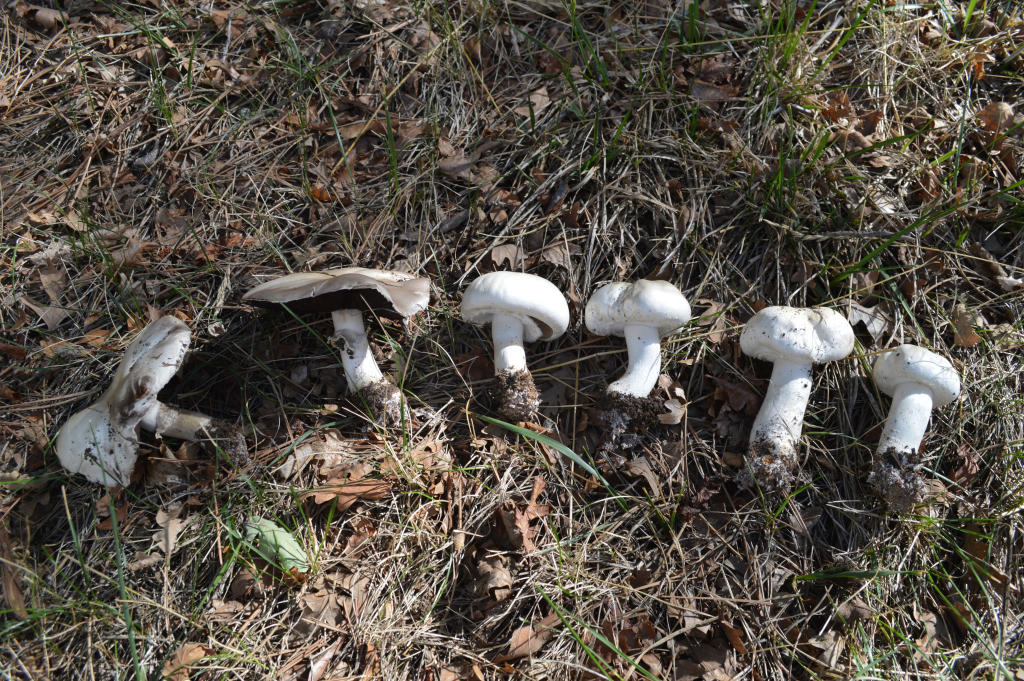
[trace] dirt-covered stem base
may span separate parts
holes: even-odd
[[[356,401],[363,401],[375,423],[380,426],[389,427],[401,426],[403,422],[408,423],[410,416],[406,403],[399,388],[387,380],[383,379],[363,387],[355,398]]]
[[[639,444],[641,436],[661,423],[657,415],[665,412],[663,400],[653,396],[639,397],[610,390],[606,390],[597,400],[594,409],[605,428],[604,447],[611,449],[629,449]]]
[[[915,506],[925,501],[928,489],[926,483],[919,473],[920,457],[916,450],[901,450],[891,447],[882,452],[876,453],[872,467],[872,471],[867,482],[875,487],[892,512],[903,514],[912,512]]]
[[[531,421],[535,418],[540,402],[540,397],[531,374],[525,370],[504,370],[496,373],[489,389],[489,393],[492,405],[498,417],[508,422]]]

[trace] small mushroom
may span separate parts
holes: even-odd
[[[350,390],[361,394],[376,421],[383,425],[397,425],[407,416],[400,390],[386,379],[377,365],[370,349],[363,320],[363,312],[392,319],[405,319],[425,310],[429,302],[430,280],[404,273],[353,267],[287,275],[257,286],[246,293],[241,299],[266,309],[289,309],[293,314],[332,313],[335,329],[335,336],[343,345],[341,359]]]
[[[747,470],[739,477],[742,486],[752,486],[755,481],[765,490],[786,493],[791,488],[798,465],[796,446],[801,434],[804,416],[811,389],[812,365],[841,359],[849,355],[854,346],[855,338],[851,325],[841,314],[826,308],[797,308],[781,307],[765,307],[748,321],[740,337],[741,348],[746,355],[775,363],[763,403],[753,424],[747,460]]]
[[[540,277],[525,273],[500,271],[485,274],[472,282],[465,292],[462,304],[462,316],[464,320],[479,326],[491,324],[494,349],[495,377],[491,392],[499,416],[513,422],[530,420],[535,414],[540,402],[532,377],[527,369],[524,343],[557,338],[567,331],[569,320],[569,309],[566,299],[554,284]]]
[[[951,363],[939,355],[920,347],[904,344],[878,359],[873,370],[873,377],[879,389],[894,398],[879,442],[868,482],[878,488],[890,508],[897,513],[907,513],[913,510],[914,505],[925,501],[927,487],[919,472],[921,461],[919,450],[933,407],[942,407],[956,399],[961,389],[960,379]]]
[[[209,450],[221,449],[238,466],[249,462],[244,436],[236,425],[196,412],[176,409],[157,400],[158,393],[175,374],[183,362],[190,340],[190,330],[183,321],[171,316],[165,316],[148,325],[129,346],[108,388],[96,403],[71,417],[60,431],[55,444],[57,455],[63,466],[73,473],[82,473],[91,481],[109,486],[129,484],[131,471],[136,461],[140,429],[153,432],[159,437],[166,436],[200,442]]]
[[[675,286],[663,280],[640,280],[635,282],[617,282],[604,285],[593,293],[585,309],[585,322],[589,331],[600,336],[616,335],[625,338],[628,354],[628,365],[624,375],[608,385],[604,396],[600,398],[596,407],[611,435],[610,440],[623,446],[628,443],[619,441],[626,431],[642,431],[659,422],[657,415],[664,411],[662,402],[649,396],[657,382],[661,366],[661,338],[689,322],[692,312],[687,300]]]

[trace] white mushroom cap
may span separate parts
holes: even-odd
[[[906,344],[902,344],[895,351],[883,354],[877,361],[873,370],[873,377],[879,389],[891,396],[900,384],[913,383],[925,386],[932,392],[934,406],[941,407],[953,401],[960,394],[961,382],[952,364],[945,358],[922,347]]]
[[[623,282],[611,283],[601,287],[592,294],[585,311],[585,322],[588,329],[596,335],[605,336],[609,335],[624,336],[626,324],[637,324],[655,327],[660,338],[688,322],[691,316],[691,310],[687,300],[677,288],[668,282],[660,280],[640,280],[635,282]]]
[[[173,377],[183,362],[190,340],[190,330],[183,321],[171,316],[165,316],[147,326],[130,345],[116,371],[111,384],[99,401],[75,415],[63,426],[55,444],[57,455],[63,466],[71,472],[84,474],[90,481],[110,486],[118,484],[127,485],[137,456],[140,422],[157,404],[158,393]]]
[[[241,299],[262,307],[276,309],[286,306],[297,314],[346,310],[369,311],[380,316],[391,318],[410,317],[424,310],[429,303],[430,283],[428,279],[416,277],[407,273],[352,267],[315,272],[294,273],[263,283],[247,292]]]
[[[748,321],[740,336],[741,348],[746,355],[776,363],[781,360],[800,363],[807,362],[816,364],[839,360],[848,356],[853,350],[855,338],[851,325],[843,315],[829,308],[797,308],[778,306],[764,308]]]
[[[495,315],[506,315],[518,319],[523,325],[523,338],[530,343],[540,339],[548,340],[561,336],[567,330],[570,318],[568,304],[562,292],[551,282],[535,275],[516,272],[499,271],[485,274],[473,281],[464,294],[461,311],[464,320],[482,326],[490,323]]]

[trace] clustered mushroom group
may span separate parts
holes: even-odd
[[[65,468],[99,484],[128,486],[137,456],[140,432],[198,442],[212,454],[242,468],[250,462],[243,430],[234,424],[159,402],[156,396],[182,366],[191,337],[186,323],[167,315],[148,325],[131,343],[101,399],[68,419],[56,439],[55,450]],[[330,312],[334,323],[333,337],[353,400],[381,427],[403,426],[412,416],[403,391],[377,367],[365,323],[382,318],[405,323],[428,308],[431,297],[430,280],[404,273],[353,267],[281,276],[250,289],[241,299],[258,307],[283,311],[297,318]],[[813,366],[846,359],[856,345],[853,329],[844,316],[831,309],[778,307],[764,307],[745,324],[739,343],[747,357],[773,362],[770,382],[752,428],[745,465],[737,482],[773,494],[788,494],[800,476],[800,447],[805,412],[813,389]],[[658,423],[665,403],[651,394],[661,373],[662,339],[690,322],[690,305],[674,285],[658,280],[606,283],[595,290],[584,310],[584,325],[596,336],[623,336],[629,357],[623,376],[609,383],[594,408],[606,430],[605,447],[629,448]],[[513,423],[534,420],[542,400],[527,365],[527,344],[557,339],[569,329],[570,313],[566,297],[553,283],[533,274],[500,271],[484,274],[470,284],[462,297],[461,316],[470,325],[491,327],[495,373],[488,392],[494,414]],[[921,475],[920,450],[932,409],[952,402],[960,392],[960,380],[950,361],[921,347],[902,345],[881,355],[873,369],[874,382],[893,399],[868,479],[894,512],[907,514],[926,498],[927,486]]]

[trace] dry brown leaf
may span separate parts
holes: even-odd
[[[550,103],[550,99],[546,87],[543,87],[530,94],[529,100],[529,104],[518,107],[512,111],[518,115],[528,118],[531,114],[531,108],[534,115],[538,115],[540,111]]]
[[[13,390],[0,382],[0,398],[16,403],[20,402],[23,397],[22,392]]]
[[[163,666],[162,673],[167,681],[190,681],[190,666],[194,663],[213,653],[213,650],[201,644],[189,643],[182,646],[170,656]]]
[[[975,321],[974,317],[968,310],[965,304],[959,302],[954,309],[952,317],[952,321],[954,328],[954,345],[958,347],[970,347],[975,345],[983,339],[975,332],[974,327]]]
[[[503,244],[494,248],[490,251],[489,256],[495,269],[501,269],[505,268],[505,263],[508,263],[508,269],[517,270],[524,260],[522,251],[516,244]]]
[[[679,399],[671,399],[664,402],[665,407],[669,409],[669,413],[658,415],[660,422],[665,425],[678,425],[686,416],[686,411],[685,397],[682,401]]]
[[[562,242],[550,245],[543,250],[540,255],[541,259],[554,265],[559,266],[571,271],[573,268],[573,263],[578,261],[582,253],[580,247],[575,244]]]
[[[848,316],[851,326],[855,326],[859,323],[863,323],[872,340],[877,342],[890,326],[892,322],[891,316],[882,308],[881,304],[868,308],[852,301]]]
[[[177,539],[190,522],[179,517],[185,505],[181,502],[176,502],[169,505],[166,510],[162,509],[156,514],[156,521],[160,529],[153,536],[153,546],[167,556],[171,556],[175,552]]]
[[[39,270],[41,283],[50,300],[50,302],[56,304],[59,300],[64,290],[66,283],[66,276],[64,268],[59,262],[48,261],[46,265]]]
[[[711,102],[730,101],[735,99],[739,93],[737,88],[726,86],[719,86],[696,79],[690,85],[689,93],[693,98],[700,102]]]
[[[311,663],[308,679],[308,681],[320,681],[337,651],[343,642],[348,639],[343,636],[339,636],[335,641],[322,655],[316,662]]]
[[[346,510],[359,500],[379,500],[385,497],[390,491],[392,486],[390,482],[382,479],[369,479],[353,480],[346,476],[339,476],[329,480],[321,487],[301,494],[300,499],[312,498],[315,504],[325,503],[336,498],[337,510],[342,511]]]
[[[1010,104],[1003,102],[993,102],[988,105],[977,113],[977,119],[983,129],[989,132],[998,133],[1004,132],[1010,128],[1014,122],[1014,110]]]
[[[47,327],[47,329],[52,331],[58,327],[63,319],[67,316],[67,311],[61,308],[44,305],[39,303],[27,295],[23,295],[18,298],[19,302],[33,310],[40,318]]]
[[[739,654],[743,655],[747,654],[747,650],[742,640],[743,632],[739,629],[734,627],[725,621],[719,623],[722,630],[726,637]]]
[[[470,584],[470,591],[478,598],[490,597],[496,602],[501,602],[507,599],[511,594],[511,588],[513,581],[505,563],[501,556],[492,556],[479,562],[476,568],[481,577]]]
[[[28,618],[25,600],[19,585],[13,552],[11,548],[11,538],[5,527],[0,527],[0,559],[2,563],[0,567],[0,581],[2,581],[3,595],[11,612],[17,619],[24,620]]]
[[[557,613],[553,613],[534,624],[521,627],[514,631],[510,640],[508,653],[499,655],[493,659],[494,663],[499,663],[533,655],[541,649],[555,634],[557,626],[562,622]]]
[[[866,138],[863,134],[856,130],[851,129],[843,132],[833,134],[831,140],[838,149],[844,153],[866,149],[872,145],[871,141]]]

